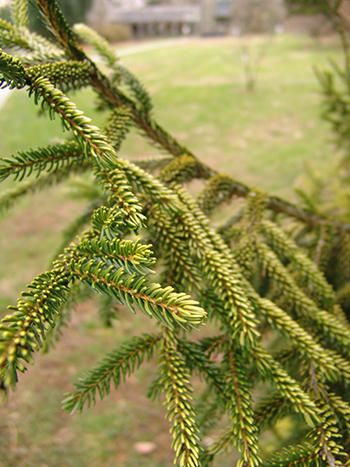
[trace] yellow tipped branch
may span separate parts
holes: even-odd
[[[193,391],[189,379],[189,373],[185,362],[177,350],[177,342],[174,334],[168,329],[164,334],[162,342],[162,355],[159,361],[161,365],[158,371],[160,376],[158,383],[162,389],[165,396],[164,404],[167,408],[167,418],[172,424],[171,432],[173,437],[172,447],[175,452],[175,458],[174,462],[181,467],[199,467],[200,439],[200,432],[195,420],[196,415],[192,405]]]
[[[300,250],[291,238],[290,238],[272,222],[265,219],[261,223],[261,229],[271,242],[274,250],[279,254],[281,254],[290,260],[295,265],[307,282],[309,289],[325,306],[329,307],[333,304],[334,298],[334,292],[325,279],[324,276],[312,261],[304,254]]]
[[[32,283],[28,285],[28,290],[22,293],[21,298],[19,298],[15,307],[8,307],[15,312],[11,315],[7,315],[1,320],[0,329],[0,349],[1,353],[0,362],[0,379],[3,387],[8,388],[15,385],[17,381],[17,371],[24,372],[26,369],[22,362],[32,363],[32,353],[37,350],[43,345],[48,327],[55,325],[54,316],[60,313],[60,306],[66,299],[67,293],[70,291],[68,286],[71,279],[71,274],[69,271],[63,272],[53,270],[46,273],[41,274],[34,279]]]

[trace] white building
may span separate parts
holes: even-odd
[[[199,32],[199,26],[201,18],[201,6],[198,4],[189,4],[182,2],[170,2],[166,4],[147,5],[146,0],[96,0],[88,14],[88,20],[91,25],[96,28],[102,25],[122,24],[128,26],[133,36],[137,37],[152,36],[172,36],[195,33]]]
[[[131,10],[144,7],[146,4],[146,0],[111,0],[110,3],[113,4],[116,8],[120,8],[124,10]]]
[[[154,36],[172,36],[186,34],[217,35],[235,34],[235,31],[245,33],[245,23],[252,23],[252,17],[257,24],[263,24],[262,19],[268,16],[270,23],[281,21],[284,17],[283,8],[279,13],[277,7],[282,5],[283,0],[266,0],[262,5],[258,2],[254,11],[250,9],[252,4],[245,0],[152,0],[95,0],[88,19],[92,26],[98,29],[102,25],[112,26],[118,24],[128,28],[131,35],[135,37]],[[270,5],[268,12],[261,8]],[[264,26],[261,31],[250,30],[253,32],[264,32]],[[277,18],[270,18],[271,14]]]

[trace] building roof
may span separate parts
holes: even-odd
[[[165,5],[163,6],[150,6],[129,10],[118,8],[111,8],[109,12],[109,19],[111,22],[128,23],[142,23],[165,22],[173,22],[198,23],[201,19],[201,9],[200,5],[183,5],[179,6],[173,5]]]

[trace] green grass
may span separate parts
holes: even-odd
[[[149,51],[124,57],[123,61],[136,75],[141,77],[154,96],[155,114],[160,121],[203,160],[218,170],[227,172],[251,185],[288,197],[293,197],[293,185],[306,163],[322,163],[330,159],[330,148],[326,146],[330,135],[327,124],[320,120],[320,99],[318,82],[312,67],[326,68],[328,57],[337,57],[341,53],[331,46],[323,47],[304,37],[279,37],[270,43],[263,39],[250,45],[252,56],[256,56],[262,46],[265,50],[265,58],[262,60],[255,93],[245,92],[243,67],[240,60],[241,40],[233,39],[202,40],[193,44],[185,42],[178,46]],[[122,151],[124,155],[134,154],[135,140],[128,140]],[[150,150],[137,140],[136,155],[140,153],[149,154]]]
[[[205,162],[243,182],[293,200],[293,185],[308,164],[322,167],[333,163],[333,151],[328,142],[331,136],[328,125],[320,119],[321,101],[318,84],[312,66],[327,67],[328,57],[341,58],[337,40],[332,38],[317,44],[311,39],[301,36],[279,36],[269,43],[263,38],[234,39],[230,38],[193,39],[123,57],[123,61],[148,87],[154,99],[154,113],[159,122]],[[151,329],[152,323],[142,316],[123,312],[121,321],[112,329],[104,329],[97,325],[97,304],[91,301],[79,307],[62,339],[49,355],[37,355],[35,366],[20,379],[19,387],[2,409],[0,421],[0,467],[81,467],[149,466],[166,467],[172,465],[169,430],[162,407],[146,399],[146,389],[154,369],[154,363],[147,364],[116,392],[95,407],[72,417],[61,412],[60,403],[63,393],[72,390],[72,383],[106,353],[122,343],[125,338]],[[0,303],[3,309],[17,297],[32,277],[46,269],[60,239],[60,232],[83,208],[84,202],[69,198],[63,188],[59,186],[27,198],[1,218],[1,239]],[[37,109],[25,92],[15,91],[5,104],[0,114],[0,153],[5,157],[25,148],[42,146],[62,136],[60,122],[37,116]],[[265,51],[254,93],[246,92],[240,54],[243,41],[247,41],[254,57],[263,46]],[[157,150],[148,144],[134,131],[121,150],[121,155],[131,158],[157,154]],[[93,119],[93,124],[102,125],[105,117],[93,109],[94,93],[87,90],[70,97]],[[133,447],[136,442],[153,440],[157,449],[149,456],[140,456]],[[222,459],[221,466],[232,465],[232,458]],[[4,190],[15,185],[7,180],[3,185]]]

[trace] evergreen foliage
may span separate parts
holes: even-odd
[[[323,14],[332,20],[335,26],[342,44],[343,60],[338,63],[330,58],[328,69],[323,70],[316,68],[315,72],[320,84],[323,101],[323,109],[322,116],[331,126],[333,133],[333,140],[338,151],[336,163],[332,172],[322,173],[317,175],[310,170],[308,175],[305,179],[304,188],[298,188],[297,193],[308,211],[314,215],[322,215],[326,218],[331,212],[333,219],[348,222],[350,217],[350,209],[348,193],[350,152],[349,101],[350,51],[347,32],[349,25],[347,11],[347,3],[342,1],[331,1],[320,4],[314,1],[292,0],[292,4],[299,7],[302,12],[312,12],[314,8],[319,8]],[[349,283],[350,279],[348,258],[349,252],[349,235],[334,228],[334,222],[330,223],[325,222],[318,232],[317,236],[313,241],[311,257],[318,267],[322,270],[336,292],[336,302],[341,305],[348,317],[350,312],[349,291],[350,293]],[[300,235],[301,239],[309,234],[305,231]]]
[[[157,372],[149,390],[150,398],[162,398],[173,439],[174,463],[180,466],[212,466],[220,453],[235,447],[239,453],[238,467],[275,466],[350,466],[350,324],[340,305],[346,300],[336,296],[324,273],[332,261],[334,279],[349,271],[348,256],[350,225],[327,217],[251,188],[206,166],[157,123],[153,117],[151,98],[140,81],[121,65],[109,45],[86,27],[78,26],[72,31],[54,0],[36,0],[36,6],[53,37],[51,42],[27,31],[26,1],[13,1],[13,24],[1,22],[0,41],[7,50],[0,53],[0,86],[27,90],[29,96],[51,118],[59,118],[70,139],[52,146],[24,151],[0,159],[0,180],[13,177],[20,187],[2,195],[1,206],[8,207],[24,194],[64,180],[73,172],[92,171],[98,190],[83,214],[64,233],[64,239],[50,270],[35,277],[0,324],[0,365],[1,387],[7,391],[16,384],[19,372],[24,372],[40,348],[47,350],[69,322],[70,309],[91,291],[101,296],[101,320],[111,326],[117,305],[125,304],[133,314],[140,311],[155,322],[155,332],[134,337],[113,351],[75,385],[77,389],[66,395],[63,406],[68,412],[79,411],[110,394],[112,382],[116,388],[146,360],[156,357]],[[135,126],[148,141],[167,155],[134,163],[118,157],[117,153],[131,126]],[[63,93],[89,85],[98,95],[100,108],[107,114],[104,133]],[[294,434],[282,436],[280,448],[268,458],[261,453],[259,439],[264,432],[286,417],[294,421]],[[107,76],[84,54],[75,34],[92,45],[105,61],[110,71]],[[217,230],[211,226],[210,214],[224,203],[230,203],[234,216]],[[227,428],[208,446],[203,446],[202,437],[226,419]],[[183,185],[194,179],[206,180],[203,191],[195,200]],[[201,394],[192,386],[191,378],[194,374],[201,378],[206,389]],[[198,330],[207,322],[212,336],[201,339]],[[236,198],[245,200],[244,206],[237,215]],[[154,270],[159,271],[161,284],[152,280]],[[294,240],[288,233],[293,226]]]
[[[315,14],[320,13],[326,17],[332,20],[335,24],[339,23],[340,16],[339,13],[339,9],[344,0],[324,0],[320,2],[319,0],[286,0],[286,3],[290,8],[293,13],[302,14]]]
[[[87,14],[93,3],[93,0],[58,0],[57,3],[64,15],[67,19],[68,23],[72,26],[76,23],[86,21]],[[29,18],[29,22],[30,26],[36,33],[49,37],[49,31],[45,27],[40,17],[34,4],[28,1]]]

